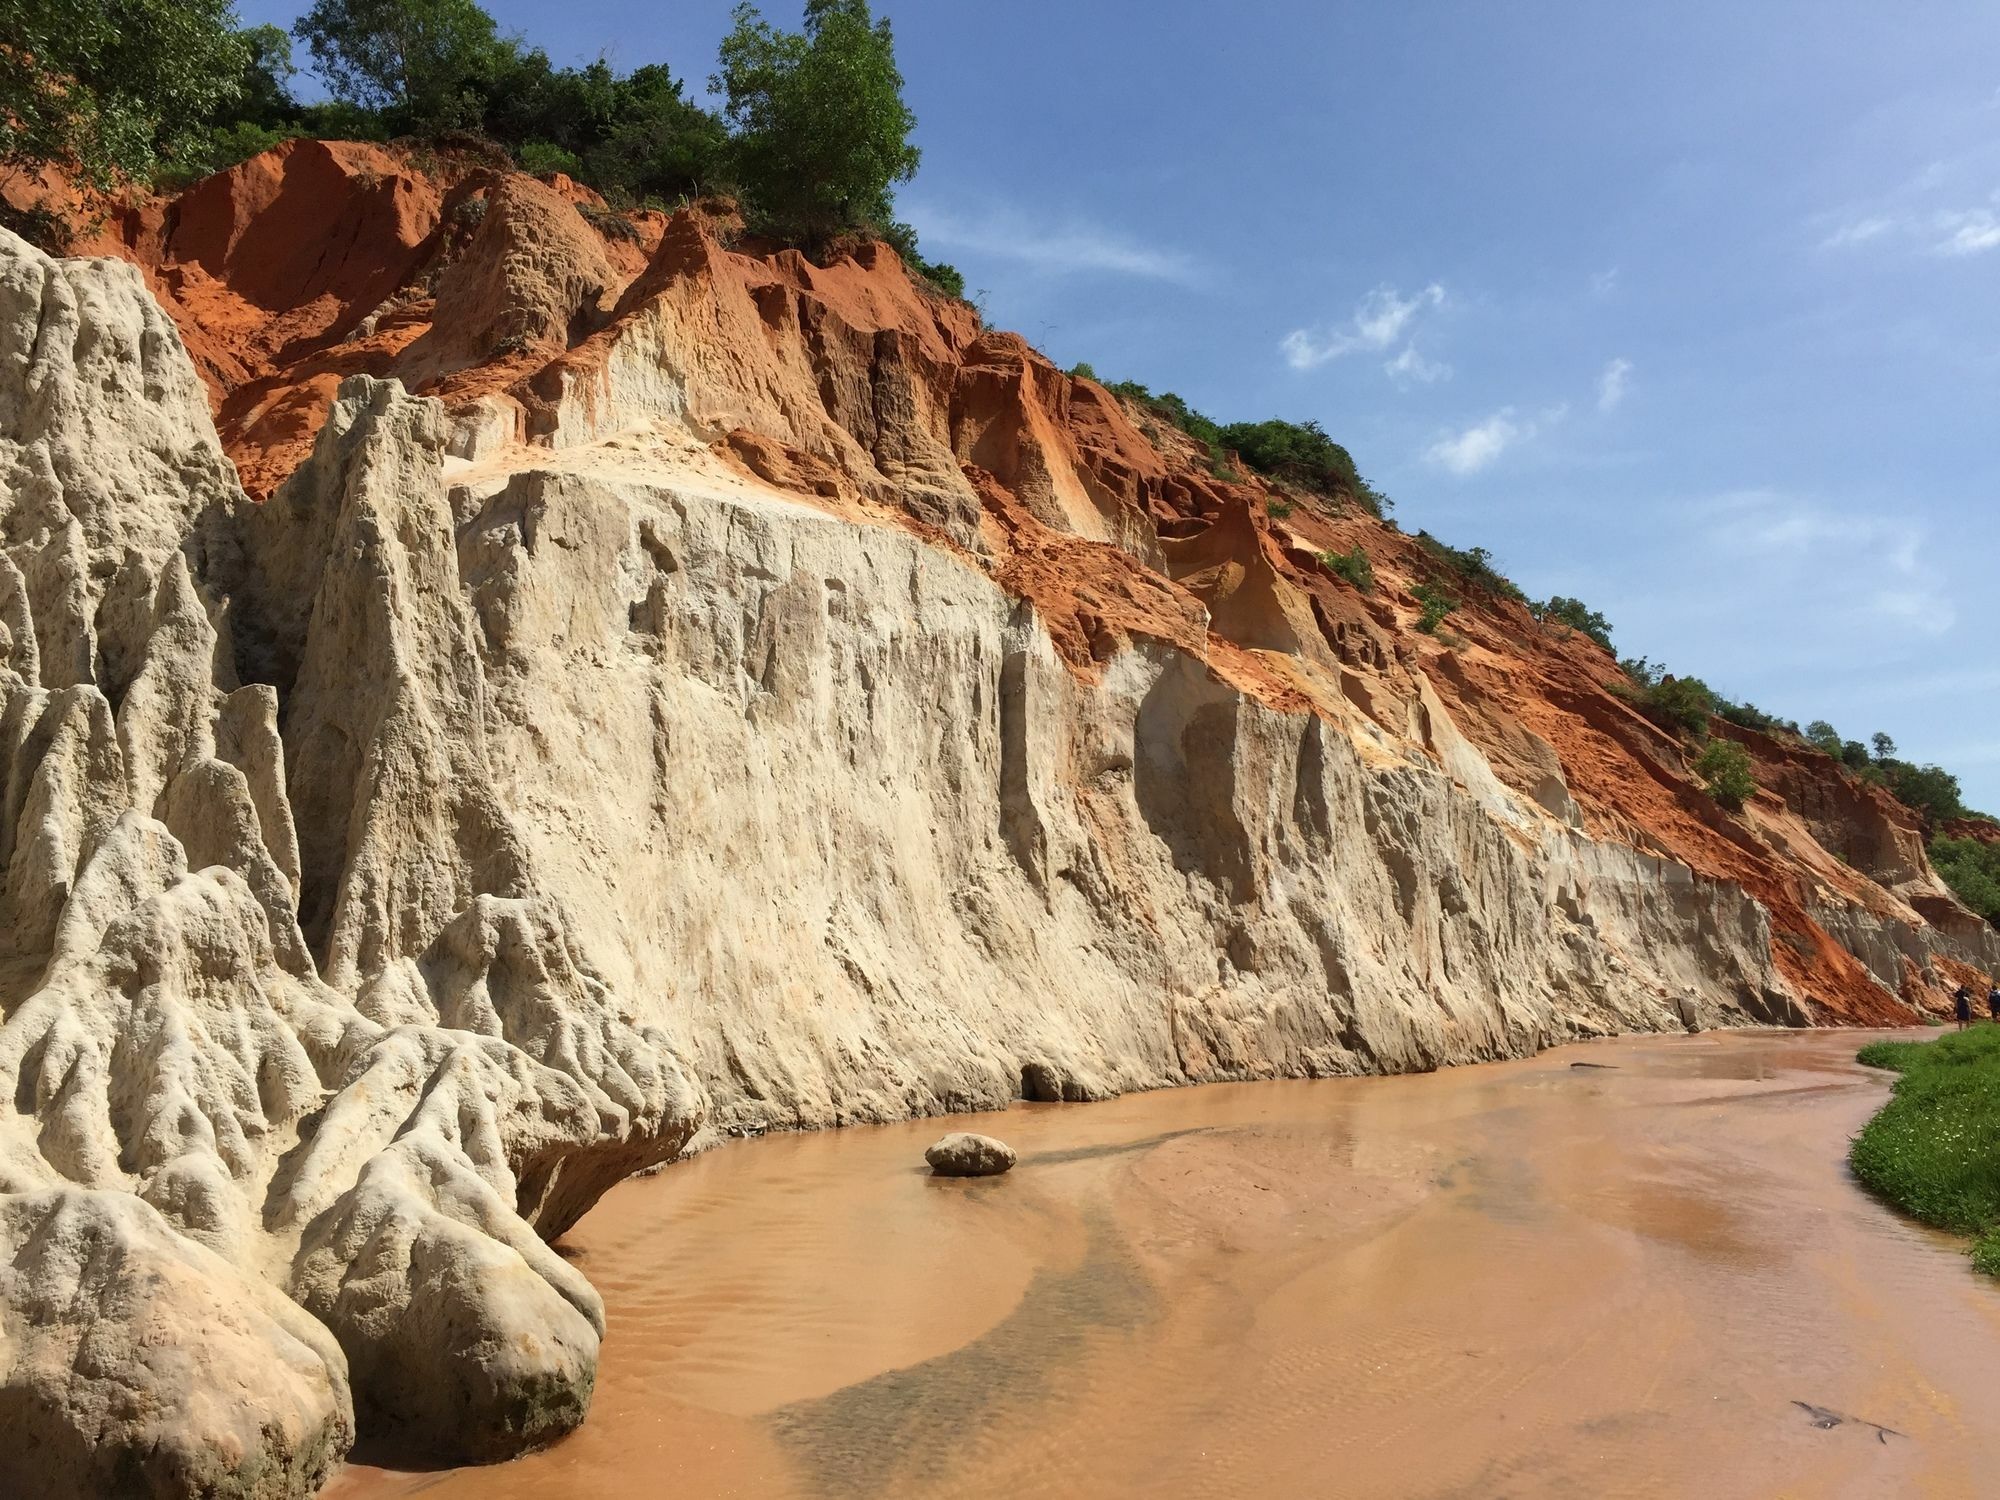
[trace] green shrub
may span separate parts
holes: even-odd
[[[1099,377],[1093,366],[1088,361],[1080,361],[1069,369],[1067,373],[1072,379],[1087,380],[1099,383]]]
[[[922,281],[947,296],[961,300],[965,298],[965,285],[963,275],[951,264],[929,261],[919,250],[916,232],[912,226],[899,221],[893,221],[875,231],[881,239],[896,249],[906,268]]]
[[[1219,430],[1219,441],[1257,472],[1330,497],[1352,497],[1379,518],[1391,507],[1391,501],[1363,480],[1347,450],[1331,439],[1317,421],[1298,423],[1274,418],[1256,422],[1230,423]]]
[[[572,152],[551,142],[540,140],[531,140],[522,144],[515,153],[522,170],[530,174],[538,176],[558,172],[579,178],[583,170],[582,161]]]
[[[1666,676],[1664,667],[1644,657],[1620,659],[1618,665],[1632,687],[1642,690],[1656,686]]]
[[[1885,1201],[1924,1222],[1955,1233],[1979,1237],[1971,1249],[1976,1269],[2000,1275],[2000,1026],[1980,1025],[1921,1043],[1891,1042],[1870,1044],[1858,1054],[1861,1063],[1901,1073],[1890,1100],[1859,1133],[1850,1150],[1850,1163],[1858,1180]]]
[[[1295,423],[1279,419],[1219,425],[1173,392],[1155,393],[1138,381],[1107,382],[1108,389],[1177,428],[1209,450],[1209,471],[1224,479],[1236,477],[1227,462],[1227,453],[1234,452],[1254,473],[1332,498],[1350,499],[1379,519],[1386,517],[1394,502],[1360,477],[1347,450],[1331,440],[1317,422]]]
[[[1768,734],[1782,726],[1782,722],[1748,702],[1738,703],[1717,695],[1713,711],[1726,721],[1739,727]]]
[[[1317,554],[1317,561],[1330,572],[1365,594],[1372,592],[1375,580],[1370,559],[1361,548],[1357,547],[1347,552],[1323,551]],[[1430,628],[1434,629],[1450,609],[1448,604],[1445,613],[1440,613]]]
[[[1709,794],[1718,802],[1732,810],[1739,810],[1757,789],[1750,758],[1746,750],[1732,739],[1714,739],[1709,742],[1695,762],[1694,772],[1702,778]]]
[[[1294,512],[1294,505],[1289,501],[1278,499],[1269,499],[1266,505],[1267,514],[1274,519],[1288,519]]]
[[[1416,628],[1425,634],[1435,634],[1445,618],[1457,608],[1458,601],[1431,582],[1425,582],[1414,589],[1413,594],[1422,609]]]
[[[1582,633],[1608,651],[1612,649],[1611,642],[1612,627],[1603,613],[1588,608],[1582,601],[1564,596],[1554,596],[1545,602],[1530,605],[1531,610],[1544,624],[1553,624]]]

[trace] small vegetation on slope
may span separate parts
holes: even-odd
[[[1450,546],[1421,529],[1415,538],[1433,560],[1452,573],[1468,590],[1526,603],[1524,593],[1494,566],[1492,553],[1484,547],[1461,549]]]
[[[1140,382],[1125,380],[1107,383],[1105,387],[1208,449],[1210,470],[1220,477],[1230,477],[1228,457],[1233,452],[1249,469],[1270,480],[1331,499],[1350,499],[1379,519],[1393,510],[1393,501],[1362,477],[1347,449],[1332,440],[1316,420],[1298,423],[1276,418],[1222,425],[1192,407],[1184,398],[1171,391],[1157,394]],[[1076,378],[1100,379],[1091,365],[1081,362],[1068,372]]]
[[[1881,1042],[1860,1051],[1860,1062],[1900,1073],[1891,1098],[1854,1140],[1849,1159],[1859,1181],[1888,1203],[1935,1227],[1975,1237],[1973,1264],[1986,1273],[2000,1275],[2000,1026],[1984,1024],[1922,1043]]]
[[[1361,548],[1357,547],[1347,552],[1321,551],[1316,558],[1329,572],[1342,579],[1364,594],[1372,592],[1374,585],[1374,575],[1370,559]]]
[[[1591,609],[1580,600],[1564,596],[1553,596],[1547,601],[1530,604],[1531,611],[1545,624],[1576,631],[1585,635],[1607,651],[1612,649],[1610,622],[1602,612]]]
[[[1739,810],[1758,789],[1747,750],[1733,740],[1715,739],[1709,741],[1694,763],[1694,773],[1702,779],[1709,794],[1731,810]]]
[[[1430,581],[1417,586],[1412,593],[1422,609],[1416,628],[1425,634],[1436,634],[1446,617],[1457,608],[1459,602]]]

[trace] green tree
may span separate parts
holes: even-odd
[[[1817,720],[1808,724],[1805,731],[1806,740],[1834,759],[1841,759],[1844,751],[1844,742],[1837,729],[1825,720]]]
[[[1872,737],[1873,757],[1879,762],[1885,762],[1894,759],[1897,753],[1897,745],[1891,736],[1885,732],[1878,731]]]
[[[230,0],[0,0],[0,170],[8,174],[54,162],[100,188],[110,186],[118,176],[144,177],[186,145],[217,111],[238,96],[247,46],[234,26]]]
[[[734,28],[722,42],[714,88],[724,96],[724,117],[732,128],[735,170],[762,227],[817,250],[845,231],[886,225],[892,219],[892,188],[915,175],[920,151],[908,141],[916,120],[902,97],[902,76],[896,67],[890,23],[872,20],[867,0],[807,0],[803,33],[775,31],[748,2],[735,7]]]
[[[499,35],[493,18],[472,0],[317,0],[294,27],[294,35],[307,44],[318,72],[336,98],[381,112],[397,125],[422,134],[480,125],[487,100],[495,96],[495,81],[520,59],[519,45]]]

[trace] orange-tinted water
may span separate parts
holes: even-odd
[[[1141,1095],[1093,1106],[1032,1106],[952,1124],[1003,1135],[1023,1159],[1001,1180],[934,1181],[920,1159],[939,1121],[738,1143],[612,1192],[569,1239],[606,1301],[611,1326],[589,1422],[556,1449],[498,1468],[412,1475],[350,1467],[328,1492],[341,1500],[564,1497],[1189,1496],[1988,1496],[2000,1494],[2000,1288],[1975,1276],[1955,1243],[1904,1223],[1856,1190],[1843,1167],[1847,1139],[1881,1101],[1886,1081],[1852,1065],[1856,1033],[1629,1039],[1422,1077],[1224,1086]]]

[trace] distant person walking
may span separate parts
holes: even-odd
[[[1968,987],[1962,984],[1956,990],[1954,998],[1954,1012],[1959,1030],[1963,1031],[1970,1023],[1972,1018],[1971,1001],[1971,993]]]
[[[2000,981],[1991,983],[1987,1000],[1990,1019],[2000,1023]]]

